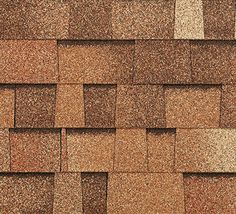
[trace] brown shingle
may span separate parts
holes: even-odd
[[[68,36],[69,14],[69,5],[63,3],[59,1],[37,0],[24,0],[20,1],[1,1],[0,16],[0,33],[1,31],[0,39],[46,39],[65,38]]]
[[[235,213],[236,207],[236,190],[235,185],[236,187],[236,179],[235,174],[228,175],[224,174],[202,175],[203,174],[195,175],[191,175],[191,174],[184,177],[185,194],[186,214],[200,213],[203,214],[219,214],[224,213],[226,214]]]
[[[148,170],[151,172],[173,172],[174,170],[174,157],[175,137],[175,130],[173,129],[149,129],[147,133],[148,153]]]
[[[173,86],[165,88],[166,113],[166,123],[167,127],[176,128],[174,127],[189,128],[208,128],[219,127],[220,117],[220,109],[221,91],[220,87],[216,86]]]
[[[1,87],[0,90],[0,127],[3,128],[13,128],[14,126],[14,117],[15,99],[15,92],[14,88],[10,87]]]
[[[0,129],[0,172],[3,172],[10,171],[10,151],[9,134],[9,130],[7,129]]]
[[[1,213],[5,214],[12,213],[46,213],[53,213],[53,175],[51,174],[37,175],[39,174],[10,174],[6,175],[0,175],[0,207]]]
[[[109,83],[113,84],[118,83],[123,83],[123,84],[131,82],[132,78],[133,65],[134,51],[134,41],[81,41],[72,43],[70,42],[62,42],[59,46],[60,82],[67,83],[87,83],[91,84],[96,83]]]
[[[81,85],[69,84],[71,85],[58,84],[57,87],[56,107],[55,126],[58,127],[84,127],[85,122],[84,121],[84,103],[83,90],[83,86]]]
[[[80,173],[56,173],[55,175],[54,188],[54,194],[53,213],[56,214],[62,214],[66,213],[75,214],[82,214],[82,192],[81,181],[81,177]]]
[[[83,213],[86,214],[106,214],[107,212],[107,173],[82,173],[81,176],[82,191],[83,201]]]
[[[109,173],[108,188],[108,213],[117,214],[125,214],[123,213],[135,214],[140,213],[144,214],[149,213],[173,213],[184,214],[184,200],[183,183],[183,179],[181,174],[153,173]]]
[[[223,127],[232,128],[236,128],[236,87],[233,85],[223,85],[222,97],[221,108],[221,121],[220,126]]]
[[[85,123],[86,127],[103,127],[107,128],[114,127],[115,125],[115,119],[116,97],[116,85],[84,85],[84,95],[85,117]]]
[[[0,66],[0,72],[1,74],[0,79],[0,83],[34,83],[32,84],[41,83],[53,83],[57,82],[57,52],[56,41],[50,40],[39,40],[35,41],[29,40],[2,40],[0,43],[0,59],[1,57]]]
[[[40,128],[44,127],[45,128],[54,126],[55,115],[56,95],[56,87],[53,85],[34,85],[36,86],[28,85],[24,85],[20,86],[17,86],[16,91],[16,104],[15,127],[23,127]]]
[[[235,64],[236,42],[234,41],[191,41],[191,52],[192,74],[192,81],[195,83],[227,83],[236,82],[236,68]]]
[[[233,39],[234,37],[235,12],[233,6],[233,1],[235,0],[203,0],[203,10],[204,26],[204,30],[205,38],[208,39]]]
[[[82,129],[78,130],[68,131],[67,138],[67,143],[68,165],[68,171],[80,172],[87,171],[95,172],[102,171],[111,171],[113,167],[113,158],[115,138],[115,133],[113,129]]]
[[[115,154],[114,166],[114,170],[116,171],[127,172],[143,172],[147,171],[147,149],[146,134],[146,130],[144,129],[117,129],[116,132]]]
[[[95,39],[107,39],[111,38],[111,0],[95,0],[79,1],[69,0],[71,8],[70,14],[69,27],[69,38]]]
[[[122,128],[125,127],[138,127],[142,128],[151,127],[161,127],[165,126],[164,111],[164,98],[163,94],[164,94],[162,86],[152,85],[118,85],[117,90],[117,95],[116,118],[116,127]]]
[[[60,171],[60,135],[59,130],[35,129],[29,130],[31,129],[11,129],[10,132],[11,157],[11,171],[18,172],[51,172]]]
[[[134,83],[149,83],[153,84],[162,83],[183,83],[190,82],[191,78],[190,61],[190,46],[188,41],[180,40],[141,40],[136,42],[135,51],[135,66]]]
[[[184,172],[236,172],[235,154],[236,144],[235,145],[236,137],[236,130],[230,129],[177,129],[176,138],[176,145],[175,149],[176,153],[175,167],[177,171]]]
[[[117,1],[113,1],[112,8],[112,22],[113,38],[120,39],[128,39],[132,38],[141,39],[149,39],[153,38],[164,39],[173,38],[174,34],[174,0],[147,1],[135,0],[119,0]]]

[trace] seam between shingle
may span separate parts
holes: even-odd
[[[149,147],[148,140],[148,136],[147,127],[145,130],[145,134],[146,148],[146,153],[147,151],[146,157],[147,171],[148,173],[149,171]]]
[[[222,128],[222,107],[223,99],[222,101],[223,97],[223,84],[221,84],[221,88],[220,99],[220,113],[219,117],[220,115],[219,122],[219,128]]]

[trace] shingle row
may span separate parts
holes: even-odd
[[[160,0],[156,1],[126,0],[94,0],[82,1],[68,0],[58,1],[47,0],[34,1],[25,0],[20,2],[16,1],[7,1],[1,2],[0,15],[0,39],[174,39],[235,39],[235,9],[234,0],[194,0],[190,1],[186,0]]]

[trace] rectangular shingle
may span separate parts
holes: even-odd
[[[149,84],[175,83],[187,83],[191,81],[190,53],[190,46],[189,41],[179,40],[137,40],[135,46],[135,64],[134,83]]]
[[[56,103],[55,126],[58,127],[84,127],[85,122],[84,115],[84,104],[83,87],[82,85],[70,84],[58,84],[57,87],[56,99]]]
[[[122,214],[127,213],[132,214],[143,213],[173,213],[184,214],[184,197],[183,182],[183,178],[181,174],[155,173],[110,173],[108,180],[108,213],[117,214]]]
[[[221,110],[221,121],[220,126],[223,128],[236,128],[236,87],[233,85],[223,85],[222,95]]]
[[[3,172],[10,171],[10,151],[9,134],[9,130],[7,129],[0,129],[0,172]]]
[[[82,193],[83,199],[83,214],[106,214],[107,212],[107,173],[82,173],[81,176]]]
[[[116,98],[116,94],[117,92],[116,85],[84,85],[84,98],[85,120],[85,126],[87,127],[98,128],[111,128],[115,127],[115,120]]]
[[[162,86],[156,85],[117,85],[117,94],[116,117],[116,127],[120,128],[135,127],[142,128],[161,127],[165,127],[164,110],[164,94]]]
[[[235,213],[236,207],[236,197],[235,199],[236,191],[235,187],[236,185],[236,175],[234,174],[191,174],[184,176],[185,199],[186,213],[187,214],[199,213],[203,214],[216,213],[230,213]]]
[[[78,42],[63,42],[59,43],[59,60],[60,82],[67,83],[76,83],[97,84],[108,83],[112,84],[121,83],[130,83],[132,80],[133,65],[134,51],[134,41],[80,41]]]
[[[192,83],[203,83],[207,84],[218,83],[236,83],[236,70],[235,61],[236,45],[236,41],[205,41],[202,40],[198,41],[191,41],[191,53],[192,75]]]
[[[12,87],[4,87],[4,86],[0,88],[0,127],[3,128],[13,128],[14,126],[15,100],[15,89]]]
[[[115,154],[114,165],[114,171],[125,172],[143,172],[147,171],[147,149],[146,134],[146,130],[144,129],[117,129],[116,132]]]
[[[25,128],[49,128],[54,127],[55,114],[56,98],[56,85],[21,85],[16,87],[16,101],[15,124],[16,127]]]
[[[69,5],[61,1],[35,0],[27,1],[29,0],[24,0],[20,1],[2,1],[0,11],[0,38],[3,39],[53,39],[64,38],[68,37],[69,19],[69,12],[70,10]]]
[[[225,0],[223,1],[219,0],[203,0],[203,10],[204,26],[204,30],[205,38],[208,39],[233,39],[234,37],[235,12],[233,6],[233,1],[235,0]]]
[[[235,154],[236,144],[235,145],[236,137],[236,130],[232,129],[177,129],[176,138],[176,145],[175,150],[176,152],[175,169],[180,172],[236,172]]]
[[[120,39],[131,39],[129,38],[138,39],[154,39],[152,38],[161,39],[169,39],[174,37],[174,0],[145,1],[139,0],[119,0],[117,1],[113,1],[112,6],[112,22],[113,38]]]
[[[173,172],[174,170],[175,140],[175,130],[173,129],[149,129],[147,132],[148,153],[148,170],[151,172]]]
[[[219,127],[220,119],[221,92],[221,86],[202,86],[170,86],[165,88],[165,92],[166,122],[166,126],[172,128],[215,128]]]
[[[51,172],[60,171],[60,135],[59,130],[41,129],[11,129],[10,132],[11,161],[11,171],[16,172]]]
[[[88,172],[101,172],[112,171],[113,165],[113,158],[115,138],[115,129],[81,129],[77,130],[67,130],[67,150],[68,158],[67,156],[68,164],[68,171],[79,172],[87,171]]]
[[[51,174],[6,174],[4,175],[0,175],[0,207],[1,213],[53,213],[53,190],[54,176]]]
[[[57,50],[56,41],[52,40],[2,40],[0,43],[0,59],[1,57],[0,66],[0,71],[1,75],[0,78],[0,83],[30,83],[34,84],[39,83],[53,83],[57,82],[58,75],[57,72]]]
[[[82,195],[81,178],[81,174],[79,173],[56,173],[55,175],[54,188],[53,213],[56,214],[70,213],[71,214],[82,214]]]
[[[83,1],[67,0],[70,4],[70,8],[69,31],[69,38],[90,39],[107,39],[111,38],[111,31],[112,33],[111,24],[111,0],[89,0]]]

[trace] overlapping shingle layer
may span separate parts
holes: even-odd
[[[196,214],[236,214],[236,71],[236,12],[234,0],[95,0],[84,1],[66,0],[12,1],[0,1],[0,214],[46,213],[51,214],[73,214],[77,213],[94,214]]]

